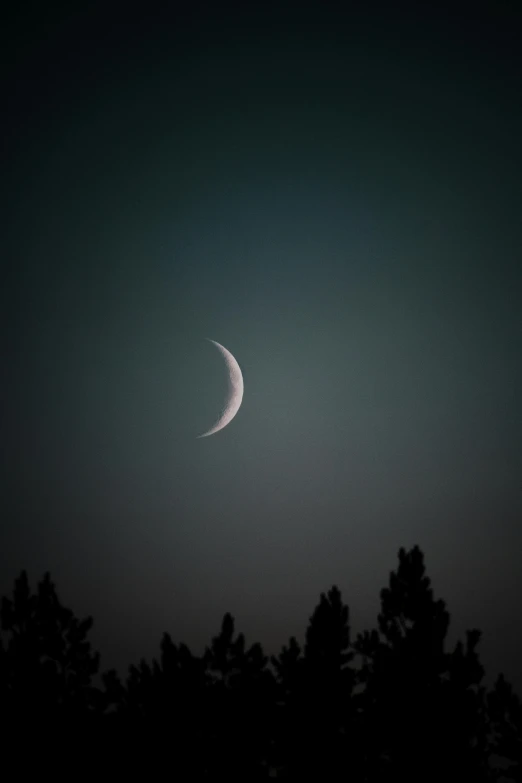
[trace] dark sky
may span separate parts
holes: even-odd
[[[498,1],[466,18],[424,11],[402,16],[368,3],[333,11],[327,3],[275,12],[213,3],[211,10],[192,2],[190,12],[84,4],[85,10],[47,10],[41,3],[13,10],[3,29],[2,214],[2,339],[0,593],[7,593],[22,567],[34,582],[49,569],[64,603],[95,618],[92,640],[102,654],[102,667],[119,666],[156,654],[164,629],[199,652],[229,610],[246,636],[274,653],[291,633],[301,637],[320,592],[338,583],[357,630],[374,624],[383,587],[402,547],[421,546],[437,596],[446,599],[452,618],[452,639],[471,626],[483,629],[482,658],[492,675],[501,669],[522,688],[520,611],[522,590],[522,116],[521,17]],[[227,388],[224,361],[206,336],[221,342],[237,357],[245,377],[244,403],[232,424],[211,438],[195,438],[215,422]]]

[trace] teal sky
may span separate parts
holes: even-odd
[[[521,19],[496,13],[466,20],[343,15],[260,16],[251,13],[112,17],[110,10],[10,20],[4,154],[4,312],[7,318],[2,388],[3,476],[0,560],[3,594],[23,567],[34,581],[49,569],[65,601],[96,619],[93,634],[105,667],[155,655],[163,629],[198,649],[215,633],[226,610],[250,638],[274,651],[292,634],[301,635],[320,592],[339,584],[356,629],[374,624],[379,598],[400,546],[422,546],[437,595],[448,601],[454,635],[474,626],[483,629],[483,659],[492,672],[502,669],[519,683],[522,489],[521,355],[522,161],[521,62],[514,43]],[[236,356],[245,377],[244,403],[230,426],[209,439],[195,439],[217,418],[226,390],[225,364],[206,336],[221,342]]]

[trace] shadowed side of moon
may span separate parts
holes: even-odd
[[[242,373],[238,363],[233,355],[226,348],[216,341],[206,338],[216,346],[222,355],[227,366],[228,374],[228,396],[221,414],[216,422],[209,430],[202,434],[197,436],[199,438],[207,437],[220,431],[230,423],[237,413],[241,405],[244,391],[244,385]]]

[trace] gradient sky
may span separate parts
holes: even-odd
[[[129,10],[119,15],[106,3],[88,11],[12,10],[6,29],[2,169],[4,208],[2,295],[4,316],[1,402],[2,464],[0,551],[0,592],[5,595],[22,567],[33,583],[49,569],[63,601],[81,615],[94,614],[93,642],[102,654],[102,667],[122,666],[157,653],[164,629],[200,652],[229,610],[246,636],[274,653],[292,633],[301,638],[320,593],[336,582],[350,606],[355,630],[372,626],[399,547],[421,546],[436,594],[449,602],[453,639],[471,626],[483,629],[482,658],[492,675],[501,669],[521,687],[522,509],[522,115],[521,18],[496,3],[475,18],[391,15],[373,5],[371,13],[302,10],[298,13],[195,7],[192,16]],[[196,439],[216,421],[227,388],[224,362],[206,336],[225,344],[241,364],[245,382],[244,404],[230,426],[210,438]]]

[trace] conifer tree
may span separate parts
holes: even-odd
[[[1,656],[4,699],[4,708],[8,710],[11,722],[41,722],[85,720],[96,710],[99,691],[92,686],[92,679],[99,667],[99,655],[93,652],[87,637],[92,625],[92,618],[78,619],[71,610],[62,606],[48,572],[38,584],[35,594],[31,592],[26,571],[22,571],[15,581],[12,597],[2,599],[0,618],[3,640],[3,647]]]
[[[212,775],[223,775],[230,780],[265,780],[272,751],[272,740],[274,716],[274,678],[267,666],[268,660],[259,643],[247,647],[243,633],[235,634],[235,623],[231,613],[226,613],[223,619],[220,633],[214,637],[204,656],[210,683],[207,703],[212,724],[208,733]]]
[[[451,769],[455,779],[487,780],[489,773],[484,738],[487,732],[484,688],[480,685],[484,674],[476,649],[481,634],[476,631],[468,632],[465,646],[460,642],[452,652],[446,652],[445,645],[450,618],[444,602],[434,598],[431,583],[425,572],[423,552],[417,546],[408,552],[400,548],[398,569],[390,574],[389,586],[381,591],[381,609],[378,619],[378,629],[359,635],[355,647],[363,660],[359,678],[365,687],[363,698],[367,743],[365,750],[371,775],[377,777],[393,774],[405,781],[438,781]]]

